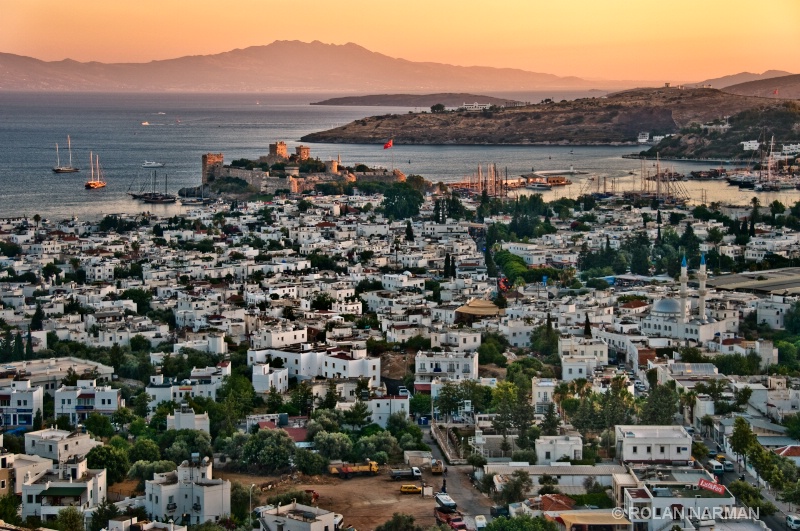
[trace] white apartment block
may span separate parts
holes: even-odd
[[[298,326],[291,323],[282,323],[276,325],[262,328],[255,332],[251,338],[251,345],[253,350],[270,349],[276,349],[292,345],[299,345],[307,342],[307,328],[302,326]]]
[[[179,409],[175,409],[172,415],[167,415],[167,430],[182,430],[184,429],[202,431],[210,434],[210,421],[208,413],[197,414],[189,405],[182,404]]]
[[[14,372],[18,375],[30,381],[31,388],[41,386],[46,394],[52,395],[62,386],[61,382],[71,368],[80,376],[96,372],[96,380],[101,381],[110,381],[114,372],[114,368],[95,362],[72,357],[64,357],[62,358],[49,358],[6,363],[6,372]],[[0,379],[0,391],[11,387],[14,380],[8,377]]]
[[[558,344],[559,352],[561,356],[593,356],[597,361],[597,365],[608,365],[608,345],[600,339],[588,338],[581,336],[560,336]]]
[[[544,378],[532,377],[532,390],[531,394],[532,404],[536,414],[545,414],[551,404],[554,404],[553,395],[557,384],[557,380],[548,378]]]
[[[42,522],[51,522],[57,518],[58,514],[63,508],[72,506],[83,512],[93,510],[107,495],[106,469],[88,469],[86,458],[72,458],[63,463],[51,472],[24,482],[22,488],[22,519],[32,516],[41,518]]]
[[[400,274],[383,274],[380,279],[384,289],[394,291],[400,291],[404,289],[413,289],[424,290],[425,279],[420,277],[415,277],[409,273],[404,273]]]
[[[216,399],[216,393],[225,378],[231,374],[230,362],[225,361],[220,363],[215,367],[208,367],[200,369],[195,368],[191,370],[190,378],[179,382],[168,378],[165,379],[163,375],[154,375],[150,377],[150,384],[145,388],[151,399],[148,405],[150,411],[154,412],[160,403],[173,401],[179,403],[186,397],[194,397],[199,396]]]
[[[93,448],[103,443],[92,439],[90,435],[86,433],[66,431],[52,428],[25,433],[25,454],[34,455],[49,459],[59,464],[75,456],[84,456]]]
[[[76,386],[63,386],[55,392],[55,417],[67,416],[73,425],[85,420],[88,416],[94,413],[110,416],[120,408],[125,406],[125,402],[121,397],[120,390],[103,385],[98,386],[95,379],[78,381]]]
[[[176,471],[154,474],[154,478],[145,482],[145,511],[154,518],[180,519],[183,514],[189,515],[191,524],[198,524],[209,521],[215,522],[230,514],[230,504],[231,484],[229,480],[212,479],[212,462],[205,456],[200,463],[190,463],[186,461],[179,465]]]
[[[465,329],[449,329],[430,333],[431,343],[431,348],[441,348],[444,350],[459,352],[468,352],[477,350],[481,344],[481,332],[477,330]]]
[[[252,381],[255,393],[263,395],[269,393],[273,387],[280,393],[284,393],[288,391],[289,372],[287,368],[271,368],[269,364],[254,364],[252,367]]]
[[[37,412],[43,417],[43,398],[44,392],[41,386],[32,386],[30,380],[21,378],[17,376],[10,383],[10,387],[0,390],[0,423],[5,427],[32,426]]]
[[[616,433],[617,458],[624,462],[659,462],[668,463],[686,461],[691,460],[691,453],[692,437],[684,427],[675,425],[656,426],[617,425]]]
[[[120,264],[107,261],[101,261],[92,264],[84,265],[83,268],[86,272],[86,278],[87,282],[109,282],[114,280],[114,267]]]
[[[349,346],[345,346],[316,348],[309,344],[278,349],[248,350],[248,363],[255,364],[267,364],[269,359],[280,358],[283,362],[283,366],[288,372],[289,377],[294,376],[301,380],[306,380],[318,377],[329,378],[369,378],[371,387],[377,387],[380,382],[381,358],[368,358],[365,343]]]
[[[415,357],[415,383],[429,383],[435,379],[447,378],[451,380],[475,380],[478,376],[478,355],[474,352],[453,353],[443,352],[419,352]]]
[[[365,402],[370,411],[370,422],[378,425],[382,428],[386,428],[386,423],[391,415],[399,412],[403,413],[406,418],[409,414],[410,408],[409,404],[410,396],[383,396],[381,397],[372,397]],[[356,401],[337,402],[336,409],[344,411],[348,410],[355,405]]]
[[[764,299],[759,299],[756,303],[757,322],[760,324],[764,323],[768,325],[773,329],[784,329],[784,317],[786,313],[791,307],[795,300],[776,295],[772,295],[768,298]]]
[[[107,530],[110,531],[187,531],[187,526],[177,525],[173,522],[168,522],[145,521],[139,522],[137,517],[124,516],[125,514],[109,519]]]
[[[521,347],[526,347],[530,346],[531,338],[531,334],[536,327],[532,320],[518,319],[507,317],[502,317],[499,325],[498,330],[509,342],[511,346],[516,348]]]
[[[540,436],[536,441],[535,447],[537,456],[537,465],[550,465],[554,462],[561,461],[564,457],[567,460],[581,460],[583,444],[581,436],[557,435],[555,436]]]

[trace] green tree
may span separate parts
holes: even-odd
[[[552,522],[540,517],[534,517],[524,514],[511,518],[501,517],[495,518],[485,527],[485,531],[557,531],[557,526]]]
[[[114,430],[109,417],[97,413],[93,413],[85,420],[84,424],[88,432],[99,437],[110,437],[114,435]]]
[[[678,410],[678,395],[672,387],[665,385],[657,385],[653,388],[651,388],[650,393],[642,409],[639,420],[641,424],[650,425],[671,425]]]
[[[344,423],[352,428],[352,429],[357,431],[369,424],[371,420],[369,407],[365,403],[358,399],[353,406],[345,411],[344,412]]]
[[[37,303],[35,311],[33,315],[29,326],[30,330],[38,331],[43,330],[43,326],[44,314],[41,304]]]
[[[746,419],[738,415],[734,421],[734,426],[730,441],[731,448],[738,457],[744,457],[744,464],[747,465],[747,455],[748,451],[753,445],[757,444],[756,436],[751,430],[750,426]]]
[[[159,461],[161,458],[161,453],[158,445],[153,440],[142,438],[138,438],[128,453],[129,461],[134,463],[138,461]]]
[[[391,519],[376,527],[374,531],[424,531],[420,526],[415,524],[415,518],[409,514],[401,513],[394,513]]]
[[[432,105],[430,109],[432,113],[441,113],[445,111],[445,105],[441,103],[439,103]]]
[[[410,412],[417,415],[430,416],[432,409],[432,399],[430,395],[421,393],[416,393],[409,401]]]
[[[497,491],[494,496],[494,500],[498,503],[504,505],[521,501],[526,498],[532,487],[533,483],[527,471],[523,470],[515,470],[506,482],[501,490]]]
[[[22,522],[18,513],[21,505],[21,499],[12,492],[10,492],[4,496],[0,497],[0,519],[9,524],[16,525],[20,525]]]
[[[411,242],[413,242],[415,238],[410,219],[406,221],[405,236],[405,240]]]
[[[329,433],[325,431],[321,431],[314,436],[314,445],[317,450],[323,457],[333,460],[347,460],[353,451],[353,442],[345,433]]]
[[[82,512],[75,507],[69,506],[60,510],[56,519],[56,528],[60,531],[84,531],[84,520]]]
[[[107,480],[109,485],[122,481],[126,476],[129,469],[129,463],[128,458],[125,452],[110,446],[96,446],[87,453],[87,466],[91,469],[101,469],[105,468],[107,472]]]
[[[120,515],[119,508],[113,503],[103,497],[101,501],[92,514],[92,517],[89,526],[89,531],[100,531],[108,527],[109,520]]]
[[[556,411],[554,403],[550,402],[546,411],[544,419],[542,420],[541,427],[542,433],[549,436],[558,435],[558,428],[560,425],[561,421]]]
[[[417,216],[420,208],[424,202],[423,194],[406,183],[394,183],[385,191],[382,205],[386,216],[393,219],[406,219],[410,217]]]
[[[323,455],[304,449],[297,449],[295,452],[294,461],[295,465],[300,472],[307,475],[319,475],[325,473],[328,461]]]

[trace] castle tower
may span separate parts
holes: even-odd
[[[218,172],[222,170],[224,159],[223,153],[219,153],[215,154],[211,153],[207,153],[201,156],[201,174],[202,182],[204,185],[214,181],[214,179],[218,176]]]
[[[682,260],[680,278],[680,289],[681,311],[681,322],[686,324],[687,320],[686,306],[687,300],[688,269],[685,254]]]
[[[269,144],[269,155],[273,157],[278,157],[283,159],[288,158],[287,145],[282,141],[277,141],[279,142]]]
[[[706,297],[707,293],[706,284],[707,276],[705,254],[701,255],[700,267],[697,276],[699,283],[698,296],[699,294],[698,309],[699,318],[704,321],[706,320]]]

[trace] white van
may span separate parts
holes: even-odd
[[[724,465],[715,459],[709,461],[709,470],[715,474],[723,474],[725,470],[724,469]]]
[[[792,530],[796,530],[800,529],[800,516],[796,515],[787,515],[786,520],[786,524],[788,528]]]
[[[453,499],[448,495],[444,493],[437,493],[435,496],[435,501],[440,507],[444,507],[446,508],[455,510],[457,507],[457,505]]]

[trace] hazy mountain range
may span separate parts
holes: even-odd
[[[790,72],[775,70],[769,70],[759,74],[746,72],[709,79],[696,83],[691,83],[692,86],[697,86],[710,85],[714,88],[721,89],[731,86],[750,82],[771,79],[791,75]]]
[[[548,90],[624,89],[639,86],[654,86],[653,82],[626,80],[588,80],[572,76],[565,77],[510,68],[466,67],[430,62],[414,62],[373,52],[353,43],[335,45],[318,42],[276,41],[268,45],[250,47],[212,55],[190,56],[144,63],[114,63],[80,62],[69,59],[49,62],[17,55],[0,53],[0,91],[193,92],[332,92],[370,94],[387,91],[416,93],[437,92],[502,92]],[[784,72],[770,71],[760,75],[746,73],[705,81],[717,88]]]

